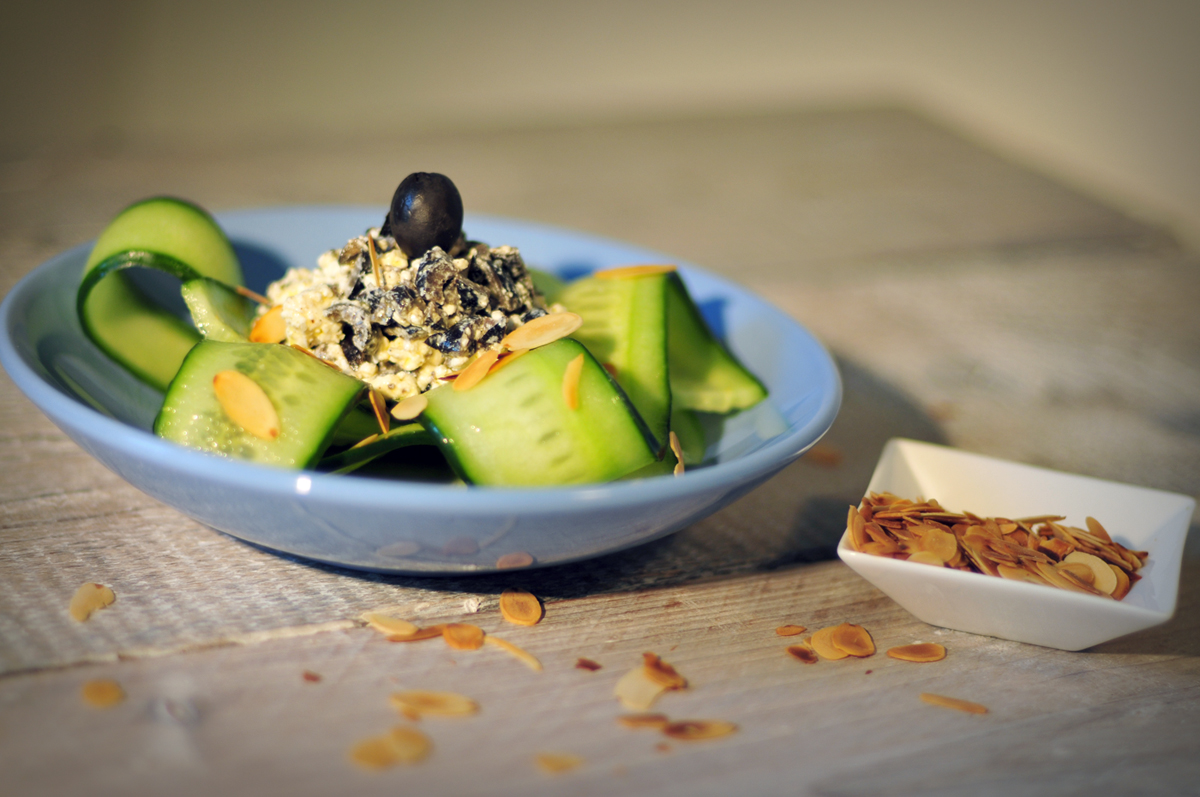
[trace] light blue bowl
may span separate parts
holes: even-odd
[[[811,447],[831,426],[841,402],[841,381],[829,354],[811,334],[779,310],[734,284],[684,264],[680,273],[714,329],[771,391],[765,403],[726,420],[719,436],[708,448],[708,463],[677,477],[575,487],[525,489],[469,487],[288,471],[222,459],[164,442],[149,431],[162,397],[107,359],[82,333],[74,309],[76,288],[90,244],[62,253],[27,275],[0,304],[0,362],[20,389],[76,443],[135,487],[205,524],[269,549],[358,569],[427,575],[493,571],[515,561],[542,567],[594,557],[662,537],[707,516],[758,486]],[[381,221],[385,209],[357,207],[290,207],[238,211],[217,216],[243,258],[249,287],[261,290],[286,267],[312,267],[318,255]],[[529,265],[567,277],[622,264],[674,262],[663,255],[617,242],[550,227],[492,217],[468,216],[464,227],[474,240],[518,246]],[[178,287],[164,284],[148,288],[174,300]]]

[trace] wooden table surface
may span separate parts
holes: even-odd
[[[731,277],[770,298],[823,338],[838,360],[846,386],[843,410],[821,449],[727,509],[667,539],[577,565],[513,575],[449,579],[370,576],[270,554],[198,524],[141,494],[91,460],[0,377],[0,794],[636,794],[640,795],[1200,793],[1200,556],[1185,558],[1178,611],[1169,624],[1075,654],[928,627],[831,557],[849,505],[860,498],[885,440],[901,435],[1094,476],[1200,496],[1200,262],[1163,231],[1029,171],[904,110],[871,109],[419,137],[270,142],[202,152],[91,150],[0,163],[0,293],[52,254],[92,238],[125,203],[152,193],[178,193],[216,210],[272,204],[383,203],[409,170],[445,171],[459,184],[469,209],[563,225],[651,246]],[[727,739],[686,743],[618,726],[613,684],[646,650],[661,654],[691,680],[689,689],[664,695],[656,708],[675,718],[720,718],[739,724]],[[435,751],[423,764],[370,773],[349,762],[354,742],[403,722],[387,700],[400,687],[465,692],[483,707],[477,717],[421,721]],[[869,628],[879,648],[925,639],[947,646],[944,662],[920,665],[876,657],[805,665],[788,657],[774,627],[791,622],[814,628],[848,620]],[[439,641],[394,645],[356,620],[367,610],[387,610],[419,622],[471,621],[532,651],[546,667],[538,674],[497,650],[452,651]],[[500,619],[497,595],[520,584],[545,600],[545,620],[525,629]],[[118,601],[83,625],[67,617],[67,601],[84,580],[111,584]],[[127,699],[102,711],[80,699],[83,682],[115,678]],[[987,705],[982,717],[923,705],[919,692],[945,693]],[[534,766],[533,755],[554,750],[580,755],[581,767],[552,777]],[[604,665],[593,673],[574,667],[580,656]]]

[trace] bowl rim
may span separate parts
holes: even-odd
[[[829,351],[806,327],[749,290],[694,265],[630,244],[565,228],[482,214],[468,214],[467,222],[493,223],[577,238],[587,244],[626,248],[678,264],[683,276],[694,275],[755,306],[755,312],[793,328],[816,353],[821,380],[820,402],[809,420],[765,442],[755,450],[733,460],[686,472],[682,478],[657,478],[600,484],[550,487],[499,487],[446,485],[341,476],[310,471],[292,471],[225,459],[172,444],[145,431],[104,415],[77,398],[66,396],[37,373],[16,345],[17,312],[36,296],[35,287],[70,261],[85,259],[94,240],[52,256],[23,277],[0,302],[0,363],[24,394],[56,424],[73,428],[77,434],[100,439],[107,446],[135,461],[186,476],[201,478],[213,485],[243,488],[252,481],[257,489],[282,496],[305,496],[344,503],[360,501],[378,506],[393,505],[416,509],[442,508],[452,499],[455,511],[468,517],[515,510],[553,513],[593,505],[598,501],[629,506],[723,490],[761,478],[801,455],[827,432],[836,416],[842,399],[842,381]],[[370,205],[294,205],[247,208],[214,214],[219,222],[242,220],[263,212],[371,211]]]

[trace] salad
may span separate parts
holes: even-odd
[[[100,236],[85,266],[76,306],[84,329],[93,342],[137,377],[165,393],[153,431],[167,440],[214,454],[277,466],[345,472],[400,463],[440,464],[466,483],[501,485],[577,484],[682,472],[683,465],[702,461],[705,445],[702,414],[728,414],[751,406],[766,396],[765,388],[711,333],[673,266],[639,265],[599,272],[568,283],[527,268],[517,248],[470,240],[462,230],[463,206],[456,186],[442,174],[414,173],[401,182],[382,223],[321,256],[315,269],[293,269],[259,295],[245,288],[234,249],[211,216],[190,202],[161,196],[136,203],[119,214]],[[191,324],[144,297],[123,272],[134,267],[157,269],[179,277]]]

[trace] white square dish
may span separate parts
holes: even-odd
[[[856,552],[845,533],[838,546],[838,555],[850,567],[922,621],[937,626],[1065,650],[1079,650],[1168,621],[1175,610],[1184,543],[1196,502],[1188,496],[1038,468],[912,440],[892,439],[886,445],[868,487],[868,492],[890,492],[901,497],[935,499],[949,511],[969,511],[981,516],[1027,517],[1051,513],[1065,515],[1067,525],[1083,526],[1087,515],[1097,518],[1118,542],[1130,549],[1150,552],[1141,578],[1122,602],[1050,587]]]

